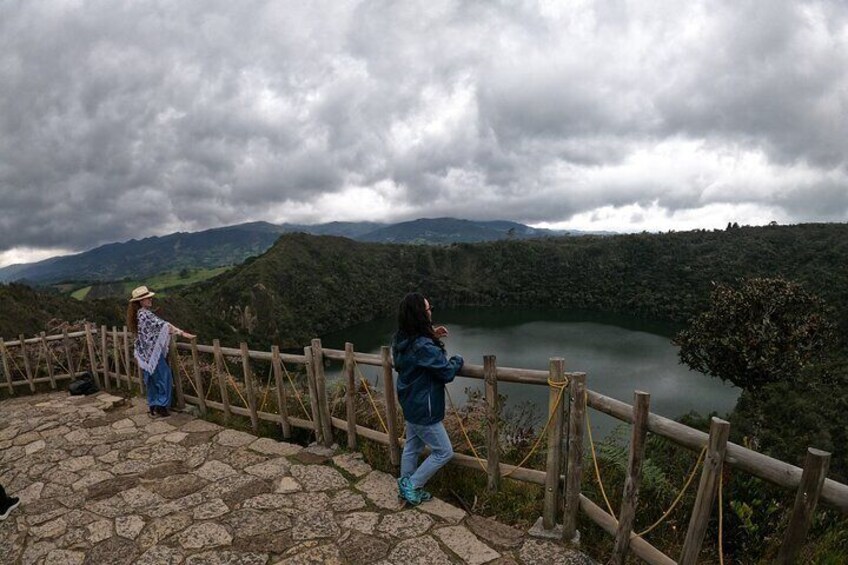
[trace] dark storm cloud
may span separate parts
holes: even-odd
[[[322,222],[338,219],[398,220],[437,215],[556,223],[601,209],[638,206],[631,219],[655,209],[665,217],[707,206],[742,206],[791,221],[848,220],[848,167],[843,143],[848,136],[848,11],[843,2],[745,1],[668,3],[614,0],[581,3],[399,2],[104,2],[5,2],[0,11],[0,251],[22,247],[82,249],[110,241],[253,220]]]

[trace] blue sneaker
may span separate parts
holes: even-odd
[[[429,501],[433,498],[432,494],[422,488],[419,488],[418,491],[420,496],[421,502],[425,502]]]
[[[400,497],[412,506],[418,506],[422,501],[421,493],[420,489],[415,488],[408,477],[403,477],[398,481]]]

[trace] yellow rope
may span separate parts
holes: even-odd
[[[484,466],[482,460],[471,441],[465,428],[462,422],[462,420],[453,402],[448,389],[445,386],[445,391],[454,414],[467,444],[470,448],[476,461],[484,472],[488,470],[485,465]]]
[[[20,367],[14,357],[10,354],[8,354],[7,357],[12,363],[14,365],[14,369],[24,376],[25,373]],[[7,352],[9,351],[7,348]]]
[[[360,380],[366,380],[367,382],[367,379],[362,372],[358,365],[358,364],[354,358],[353,360],[353,366],[355,371],[359,376]]]
[[[723,487],[723,473],[719,473],[718,505],[719,524],[718,525],[718,541],[719,559],[720,565],[724,565],[723,552],[723,493],[722,495]]]
[[[556,414],[563,397],[564,392],[568,385],[568,381],[566,380],[561,383],[554,382],[548,379],[548,385],[551,387],[560,389],[554,405],[554,409],[550,412],[549,418],[541,432],[537,438],[534,445],[522,461],[513,469],[502,476],[509,477],[529,460],[540,444],[541,438],[545,434],[551,423],[554,414]]]
[[[555,382],[548,378],[548,386],[558,389],[558,393],[553,408],[545,425],[539,434],[530,450],[520,463],[507,473],[501,476],[508,477],[521,468],[532,456],[538,448],[554,417],[562,400],[565,391],[568,386],[568,381],[559,382]],[[476,461],[484,471],[488,471],[482,459],[472,442],[452,399],[449,391],[446,386],[445,391],[452,410],[455,416],[468,447],[470,448]],[[388,429],[382,417],[370,390],[367,379],[363,376],[355,360],[354,361],[354,369],[359,374],[360,380],[367,394],[373,409],[384,431],[388,434]]]
[[[361,382],[367,394],[372,406],[375,413],[383,429],[388,436],[389,432],[385,423],[381,415],[367,383],[367,379],[361,377]]]
[[[213,379],[212,372],[213,374],[213,370],[210,366],[210,375],[209,384],[206,390],[205,396],[205,400],[209,401],[209,396],[213,387]],[[202,374],[201,372],[201,379],[203,379]]]
[[[86,355],[85,351],[81,346],[80,350],[81,349],[78,362],[76,368],[76,372],[79,373],[83,363],[84,357]],[[128,373],[129,371],[129,367],[127,367]]]
[[[607,496],[601,479],[593,438],[591,424],[589,416],[589,410],[586,410],[586,422],[593,463],[594,465],[595,477],[608,510],[610,516],[614,518],[616,516],[611,507],[611,505]]]
[[[306,408],[289,372],[287,370],[285,363],[281,361],[281,365],[291,385],[293,391],[303,411],[305,416],[314,424],[314,420],[311,414]]]
[[[568,384],[567,380],[560,383],[548,379],[548,385],[559,390],[554,406],[545,425],[537,437],[533,445],[521,462],[508,472],[503,474],[502,477],[509,477],[524,465],[528,461],[538,448],[554,417],[557,412],[563,396]],[[483,470],[487,471],[486,467],[482,464],[482,459],[471,442],[461,418],[454,404],[447,388],[445,388],[449,402],[468,446],[472,451],[476,460]]]
[[[268,377],[262,402],[259,408],[259,411],[262,411],[265,406],[268,396],[270,389],[271,380],[273,369],[273,364],[269,368]]]
[[[653,524],[642,532],[637,534],[637,537],[642,537],[654,529],[664,521],[672,512],[683,496],[690,485],[696,474],[696,473],[702,462],[707,450],[706,444],[701,451],[684,485],[671,505],[665,513]]]
[[[385,433],[388,435],[388,430],[386,424],[381,415],[378,407],[371,393],[367,379],[363,374],[358,365],[358,364],[354,358],[353,363],[354,369],[359,376],[361,384],[363,385],[375,414],[377,417]]]
[[[81,347],[80,348],[80,352],[78,357],[78,361],[76,364],[75,370],[75,374],[80,372],[83,362],[85,354],[85,349]],[[129,366],[126,367],[128,374],[129,372]],[[72,359],[72,354],[71,357]]]
[[[248,407],[249,405],[245,398],[242,394],[233,377],[229,370],[228,364],[224,355],[221,355],[222,363],[226,372],[228,376],[229,382],[235,390],[242,401],[244,407]]]
[[[191,385],[194,390],[196,396],[200,396],[197,388],[193,380],[181,360],[181,357],[178,353],[176,356],[178,374],[185,374],[186,379]]]
[[[702,462],[707,450],[707,446],[704,446],[701,451],[685,483],[673,502],[666,512],[655,522],[650,526],[635,536],[642,537],[650,532],[662,523],[673,511],[684,495],[694,478]],[[596,480],[610,516],[615,517],[601,478],[595,447],[592,435],[591,424],[589,417],[589,412],[587,409],[586,414],[586,418],[588,434]]]
[[[35,359],[34,370],[34,375],[38,375],[43,354],[41,348],[39,348],[36,360]],[[45,365],[45,370],[47,370],[47,368]],[[46,353],[45,355],[45,361],[46,359]]]
[[[56,355],[54,351],[50,350],[49,352],[52,357],[53,357],[54,363],[59,365],[60,368],[64,370],[67,374],[70,374],[70,368],[65,366],[59,359],[57,355]]]

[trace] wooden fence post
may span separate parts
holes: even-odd
[[[10,369],[8,355],[5,344],[2,338],[0,338],[0,357],[2,357],[2,364],[4,372],[6,377],[8,390],[10,395],[14,395],[14,387],[12,381],[12,374]]]
[[[132,379],[133,373],[132,369],[129,345],[129,332],[127,327],[123,326],[122,340],[123,348],[123,356],[125,367],[127,374],[127,379],[128,389],[132,389]]]
[[[112,345],[115,368],[116,389],[121,389],[121,356],[119,350],[119,343],[117,327],[113,325],[112,330]],[[127,388],[129,388],[129,383],[127,383]]]
[[[791,516],[777,560],[779,564],[791,564],[796,562],[812,522],[817,504],[829,467],[831,457],[830,453],[812,448],[808,449],[800,483],[796,496]]]
[[[181,410],[185,408],[185,401],[182,380],[182,372],[180,369],[181,364],[179,360],[177,346],[175,337],[172,335],[169,341],[170,361],[170,366],[172,370],[173,381],[176,394],[176,407]],[[128,386],[130,381],[128,376]]]
[[[306,360],[305,369],[310,396],[310,406],[312,414],[312,422],[316,437],[316,441],[320,444],[324,444],[323,429],[321,422],[321,415],[318,403],[318,398],[314,368],[313,352],[310,345],[304,348],[304,353]]]
[[[76,377],[76,373],[75,368],[73,362],[73,357],[71,349],[71,341],[68,334],[67,327],[63,328],[63,342],[66,355],[67,363],[68,367],[68,371],[71,381]]]
[[[134,336],[133,337],[133,356],[132,356],[135,361],[136,371],[135,370],[137,381],[142,395],[147,395],[147,386],[144,379],[143,370],[135,357],[135,334],[130,334]]]
[[[348,447],[351,450],[356,450],[357,446],[355,398],[357,390],[355,372],[354,345],[349,342],[345,342],[345,348],[344,373],[346,381],[346,407],[347,425]]]
[[[500,483],[499,414],[499,404],[497,378],[496,355],[485,355],[484,362],[485,395],[487,410],[487,489],[491,491],[497,491]]]
[[[20,347],[26,375],[27,380],[29,384],[31,392],[35,392],[35,383],[34,385],[32,370],[30,365],[27,351],[25,341],[24,335],[20,333],[19,337]]]
[[[583,439],[585,423],[586,401],[586,374],[578,373],[572,375],[570,381],[570,404],[568,432],[568,447],[565,492],[565,506],[563,522],[563,537],[566,542],[579,543],[579,534],[576,529],[576,523],[581,490],[583,451]]]
[[[393,465],[398,466],[400,463],[400,453],[398,439],[398,418],[396,397],[390,347],[386,346],[381,346],[381,357],[383,370],[384,384],[384,398],[386,406],[387,420],[390,460]]]
[[[556,519],[559,507],[559,487],[563,423],[564,419],[565,395],[564,390],[555,386],[549,386],[549,416],[550,422],[547,432],[547,449],[546,472],[542,526],[545,530],[552,530],[556,525]],[[563,385],[565,381],[565,362],[563,358],[551,358],[549,362],[549,377],[552,383]]]
[[[722,470],[727,441],[729,436],[730,424],[723,420],[713,417],[710,424],[709,442],[696,499],[690,519],[679,563],[683,565],[690,565],[696,563],[707,527],[712,508],[719,476]]]
[[[247,395],[248,405],[250,411],[251,425],[254,434],[258,434],[258,423],[257,398],[252,371],[250,365],[249,349],[246,342],[241,342],[240,345],[242,361],[243,373]]]
[[[207,408],[205,396],[205,389],[199,364],[199,356],[196,336],[191,341],[193,375],[198,395],[198,403],[200,412],[202,417],[206,417],[207,413]]]
[[[140,393],[146,396],[146,386],[143,375],[143,370],[135,357],[135,335],[131,332],[127,331],[127,341],[132,343],[132,354],[128,353],[130,361],[135,363],[135,374]]]
[[[273,344],[272,349],[272,360],[275,379],[278,409],[280,419],[280,423],[284,439],[290,439],[292,434],[291,425],[288,418],[287,399],[282,374],[282,362],[280,354],[279,346]]]
[[[641,468],[644,457],[647,426],[650,404],[650,395],[637,390],[634,394],[633,409],[633,423],[629,454],[627,475],[624,486],[614,548],[609,563],[614,564],[622,564],[626,558],[630,543],[630,538],[635,520],[636,508],[641,477]]]
[[[42,331],[40,334],[42,346],[43,346],[47,369],[48,374],[52,390],[57,390],[57,385],[56,383],[53,365],[51,361],[49,348],[48,344],[46,340],[46,333]]]
[[[105,388],[107,391],[111,391],[109,354],[107,344],[107,325],[101,325],[101,354],[103,366],[103,373]]]
[[[225,423],[229,423],[231,416],[231,412],[228,389],[226,379],[224,373],[223,359],[219,339],[213,339],[214,356],[217,378],[223,406],[224,412]]]
[[[102,383],[97,369],[95,347],[90,323],[86,322],[85,327],[86,337],[85,335],[87,349],[90,362],[90,370],[93,376],[96,385],[98,389],[102,389]]]
[[[324,440],[324,445],[328,447],[333,444],[332,423],[329,405],[329,399],[326,384],[323,349],[320,338],[312,339],[313,365],[313,369],[315,376],[316,386],[316,390],[318,397],[319,407],[321,411],[321,418]]]

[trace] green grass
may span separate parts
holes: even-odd
[[[83,287],[71,292],[70,296],[75,299],[80,301],[85,299],[92,287],[90,286]]]
[[[99,287],[100,292],[95,291],[93,296],[101,297],[107,295],[129,295],[134,288],[143,285],[147,286],[159,294],[168,294],[165,291],[209,279],[221,274],[232,268],[230,266],[212,268],[165,272],[142,280],[131,280],[112,283],[104,282],[80,288],[75,288],[69,285],[56,286],[58,290],[78,300],[84,300],[95,287]],[[113,286],[107,292],[103,292],[103,286]]]
[[[186,275],[182,276],[179,271],[163,273],[149,278],[143,281],[127,282],[125,286],[128,292],[138,286],[143,284],[154,290],[161,290],[196,283],[216,276],[223,273],[232,268],[229,266],[215,268],[191,270]]]

